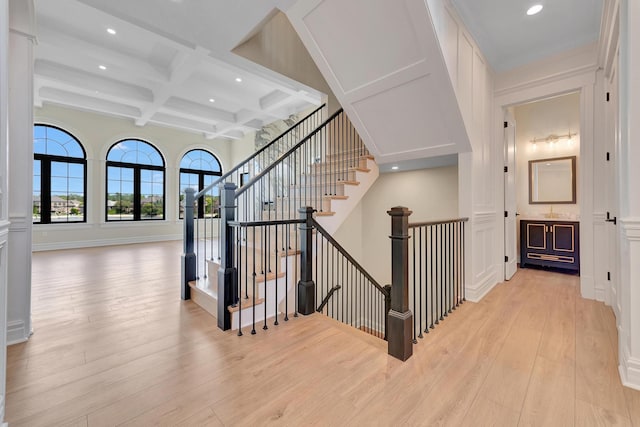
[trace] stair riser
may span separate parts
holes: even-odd
[[[240,319],[243,328],[250,327],[253,321],[253,314],[255,309],[256,330],[264,325],[265,313],[265,303],[266,305],[266,315],[268,327],[274,324],[268,320],[274,318],[276,314],[283,313],[287,310],[291,315],[295,310],[295,289],[298,279],[296,275],[291,274],[288,278],[284,277],[268,281],[259,287],[262,294],[261,298],[266,297],[265,302],[252,307],[249,301],[243,299],[241,303],[247,303],[247,307],[243,308],[239,311],[231,313],[232,321],[232,329],[237,330]],[[295,265],[292,257],[288,257],[289,269],[292,272]],[[278,293],[278,303],[274,304],[276,297],[276,285]],[[285,291],[288,287],[288,293]],[[243,331],[246,333],[250,331]]]

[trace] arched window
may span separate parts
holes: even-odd
[[[86,156],[83,146],[73,135],[57,127],[37,123],[34,127],[33,207],[33,222],[41,224],[82,222],[86,222]]]
[[[180,202],[184,197],[184,192],[186,188],[192,188],[197,192],[201,190],[213,182],[217,177],[222,175],[222,171],[220,163],[214,155],[207,151],[200,149],[195,149],[186,153],[183,157],[180,164]],[[217,186],[204,196],[205,204],[196,204],[194,211],[194,217],[200,218],[217,216],[219,204],[219,194]],[[182,205],[181,203],[180,218],[183,218]]]
[[[158,150],[150,144],[144,141],[135,139],[128,139],[117,142],[108,150],[106,164],[107,168],[106,221],[113,221],[163,220],[165,216],[165,200],[164,196],[165,168],[164,160]]]

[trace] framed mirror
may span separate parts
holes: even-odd
[[[569,157],[563,157],[533,160],[529,160],[529,204],[576,204],[576,156]]]

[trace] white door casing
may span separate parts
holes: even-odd
[[[504,178],[504,201],[505,211],[504,226],[505,264],[504,269],[505,280],[511,280],[517,269],[517,249],[516,192],[515,178],[516,156],[516,145],[515,138],[516,126],[514,118],[507,112],[504,123],[504,163],[505,167]]]

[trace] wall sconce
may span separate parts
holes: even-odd
[[[535,147],[538,142],[555,143],[562,139],[566,139],[568,144],[571,145],[573,144],[573,137],[577,135],[577,133],[568,132],[567,134],[559,134],[561,135],[551,134],[546,137],[535,138],[530,141]]]

